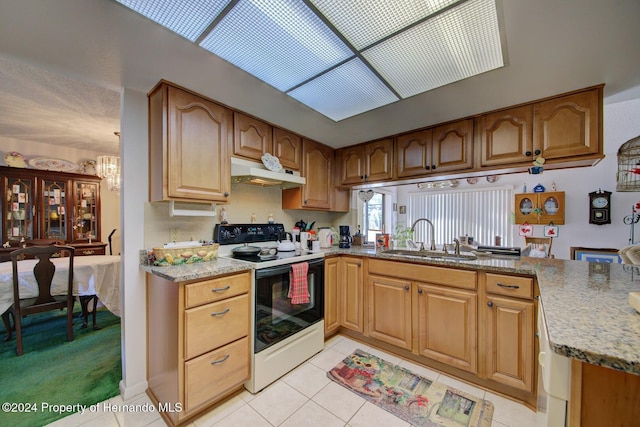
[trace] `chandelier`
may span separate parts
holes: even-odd
[[[98,156],[96,163],[96,172],[99,177],[106,180],[109,190],[119,192],[121,184],[120,169],[120,156],[104,155],[106,156]],[[113,132],[116,136],[120,137],[120,132]]]

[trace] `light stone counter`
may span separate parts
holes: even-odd
[[[248,263],[225,258],[218,258],[211,261],[180,265],[176,266],[158,266],[140,265],[140,268],[147,272],[158,276],[173,282],[180,282],[201,279],[245,271],[252,270],[252,266]]]
[[[387,254],[383,251],[376,252],[374,248],[354,247],[350,249],[333,248],[325,252],[325,256],[338,255],[348,255],[372,257],[394,260],[496,272],[536,275],[539,286],[551,346],[556,353],[592,364],[610,367],[621,371],[640,375],[640,314],[631,307],[628,301],[628,292],[640,290],[640,268],[629,265],[553,259],[528,258],[482,259],[471,261],[424,260]]]

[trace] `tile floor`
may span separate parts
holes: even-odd
[[[372,404],[328,379],[326,372],[358,348],[405,367],[422,376],[447,384],[478,397],[491,401],[495,406],[493,427],[537,427],[543,425],[536,413],[522,405],[464,383],[440,373],[411,363],[384,352],[342,336],[335,336],[326,342],[324,350],[276,382],[255,395],[245,390],[186,426],[191,427],[270,427],[274,426],[291,427],[308,426],[331,427],[335,426],[362,427],[380,427],[411,426],[406,422]],[[136,426],[165,426],[164,422],[157,412],[138,413],[86,412],[82,414],[77,413],[49,425],[55,427],[98,426],[111,427]],[[151,403],[145,394],[127,400],[126,404],[138,404]],[[119,396],[109,400],[115,405],[123,404],[123,399]]]

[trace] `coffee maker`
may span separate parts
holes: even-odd
[[[342,226],[339,226],[339,248],[351,248],[352,238],[350,234],[350,230],[349,226],[344,225],[340,225]]]

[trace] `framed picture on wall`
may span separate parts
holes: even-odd
[[[579,260],[592,262],[617,263],[622,263],[622,259],[618,253],[618,249],[606,248],[597,248],[575,247],[570,247],[571,255],[571,260]]]

